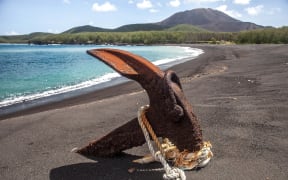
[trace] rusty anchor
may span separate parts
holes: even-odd
[[[176,73],[170,70],[164,72],[144,58],[122,50],[105,48],[103,49],[98,49],[88,50],[87,53],[100,60],[122,75],[128,78],[136,81],[145,89],[148,94],[150,106],[145,114],[158,137],[167,138],[176,145],[180,152],[199,152],[207,144],[203,140],[199,122],[196,116],[192,111],[192,107],[184,95],[180,81]],[[78,150],[77,152],[84,155],[101,156],[111,156],[133,147],[142,145],[146,142],[136,117],[130,121],[114,130],[103,137]]]

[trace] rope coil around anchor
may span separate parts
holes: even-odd
[[[178,148],[166,138],[163,140],[162,145],[159,141],[150,124],[145,115],[145,113],[149,107],[149,105],[141,107],[138,112],[138,121],[140,126],[142,130],[150,152],[154,159],[161,162],[164,168],[165,172],[163,176],[164,179],[174,179],[178,180],[183,179],[181,180],[187,179],[183,170],[189,170],[200,167],[203,167],[207,165],[213,156],[213,154],[211,150],[212,146],[209,141],[203,143],[202,147],[199,151],[191,153],[187,150],[180,152]],[[150,135],[158,148],[160,150],[156,152],[155,151],[151,142]],[[170,167],[166,160],[173,162],[174,167]],[[139,162],[142,163],[148,163],[146,162]]]
[[[151,126],[147,120],[146,118],[142,118],[145,116],[145,112],[149,107],[149,105],[147,105],[141,107],[138,112],[138,119],[139,125],[140,125],[144,135],[149,148],[150,153],[154,156],[155,159],[159,160],[162,164],[164,168],[165,172],[164,176],[163,174],[163,179],[169,180],[170,179],[182,180],[186,180],[186,177],[184,171],[178,168],[171,168],[164,158],[165,154],[162,148],[161,149],[161,145],[156,136]],[[151,142],[149,134],[150,133],[153,140],[154,140],[158,147],[161,153],[155,153],[153,146]],[[147,128],[149,131],[149,133],[148,134]]]

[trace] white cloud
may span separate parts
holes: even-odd
[[[242,13],[241,15],[239,12],[232,10],[228,10],[228,6],[226,5],[222,5],[218,7],[215,8],[220,11],[221,11],[230,16],[235,18],[239,18],[242,17]]]
[[[68,4],[72,3],[71,2],[70,0],[63,0],[63,3]]]
[[[58,34],[59,32],[59,30],[52,29],[48,29],[48,32],[51,33]]]
[[[274,8],[270,9],[267,13],[270,15],[273,15],[278,13],[282,11],[281,8]]]
[[[216,2],[223,1],[223,2],[226,0],[184,0],[184,3],[197,3],[210,2]]]
[[[156,13],[160,11],[156,9],[151,8],[153,9],[149,9],[150,14],[151,13]]]
[[[144,0],[141,2],[137,3],[137,5],[136,6],[140,9],[148,9],[153,7],[152,3],[148,0]]]
[[[104,12],[115,11],[117,10],[116,6],[107,1],[108,2],[106,2],[102,4],[94,3],[92,6],[92,10],[96,12]]]
[[[9,32],[6,32],[6,35],[19,35],[19,33],[14,30],[13,30]]]
[[[250,15],[255,16],[256,16],[260,13],[261,13],[264,6],[263,5],[259,5],[254,7],[249,7],[244,10]]]
[[[234,0],[233,2],[236,4],[245,5],[250,4],[250,1],[252,0]]]
[[[180,4],[180,0],[171,0],[169,3],[170,6],[172,7],[176,7],[180,6],[181,2]]]
[[[129,4],[134,4],[134,1],[133,0],[129,0],[128,3]]]

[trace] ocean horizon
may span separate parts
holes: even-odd
[[[143,57],[162,69],[166,69],[171,66],[193,59],[204,52],[200,49],[177,46],[123,46],[101,45],[38,45],[16,44],[0,44],[0,114],[5,114],[50,102],[57,101],[118,84],[127,80],[105,64],[87,54],[86,50],[101,48],[112,48],[125,50]]]

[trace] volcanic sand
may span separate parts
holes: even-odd
[[[180,76],[185,95],[192,104],[194,113],[199,117],[204,139],[212,142],[214,156],[210,163],[205,168],[185,172],[187,179],[281,179],[288,179],[288,82],[288,45],[188,45],[192,47],[203,49],[205,53],[193,60],[175,66],[171,68]],[[136,171],[132,173],[127,172],[129,168],[144,169],[151,169],[161,167],[161,163],[153,163],[145,165],[132,164],[132,160],[148,153],[148,149],[146,145],[125,151],[122,155],[110,158],[86,157],[70,152],[73,148],[86,146],[88,142],[99,138],[135,117],[139,107],[149,103],[147,95],[137,83],[129,82],[124,84],[108,88],[67,100],[35,108],[4,117],[0,122],[0,179],[49,179],[53,180],[96,179],[162,179],[163,171],[144,172]]]

